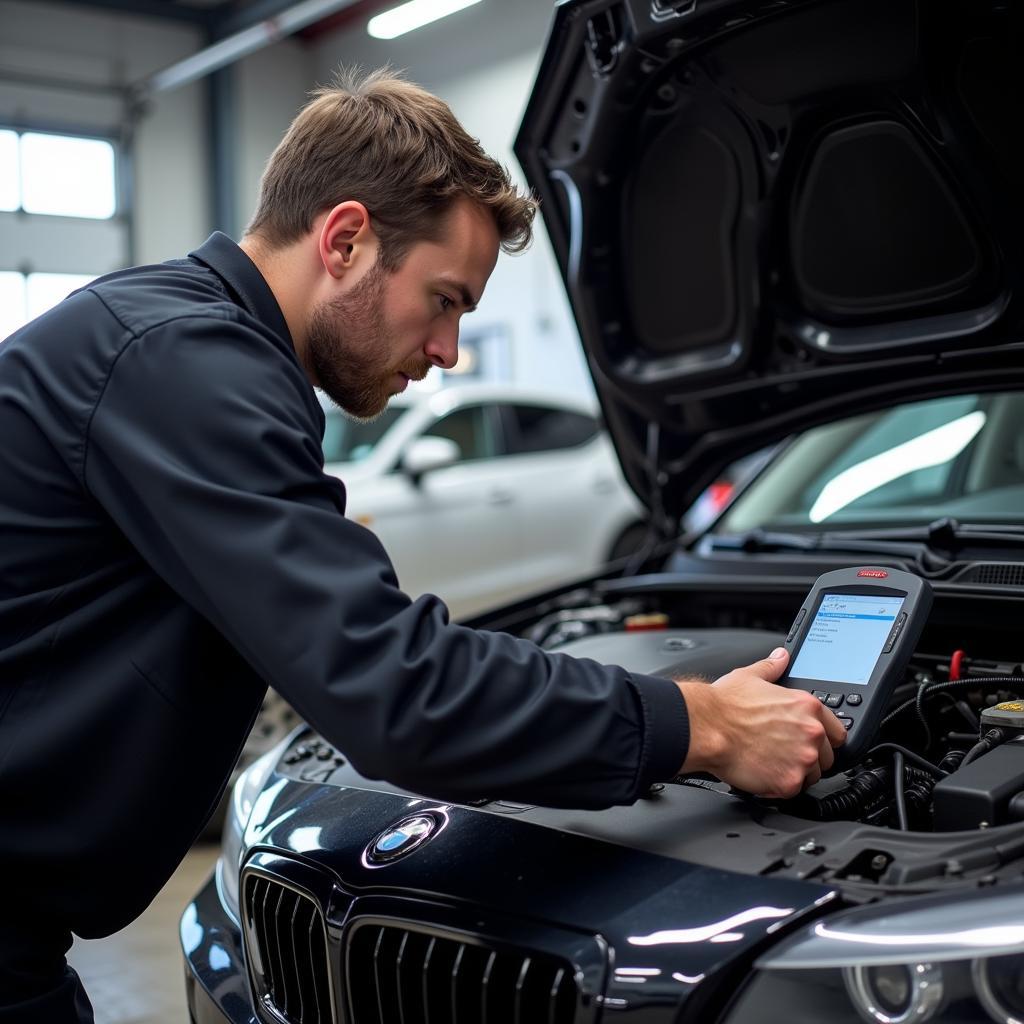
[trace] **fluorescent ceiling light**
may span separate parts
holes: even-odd
[[[480,2],[480,0],[409,0],[411,1],[371,18],[366,28],[370,36],[380,39],[392,39],[434,21]]]

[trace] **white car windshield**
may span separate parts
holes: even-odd
[[[809,430],[795,438],[738,499],[716,528],[715,533],[738,533],[758,528],[778,529],[865,526],[930,522],[945,515],[967,522],[1020,522],[1024,505],[1024,393],[967,394],[902,405]]]

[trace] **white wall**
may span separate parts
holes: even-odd
[[[237,129],[235,135],[238,152],[236,191],[236,222],[244,229],[255,210],[260,179],[267,160],[295,116],[308,99],[308,93],[315,85],[311,50],[295,39],[288,39],[245,58],[234,67],[234,91],[237,107]]]
[[[102,89],[120,89],[195,51],[202,43],[201,33],[191,26],[105,11],[85,10],[43,0],[0,0],[0,122],[24,126],[118,134],[128,117],[124,93]],[[134,226],[135,262],[149,262],[181,255],[204,238],[209,220],[208,169],[203,85],[197,84],[156,97],[138,124],[134,149],[136,192]],[[20,84],[11,80],[18,75],[33,79]],[[99,267],[95,273],[116,268]]]
[[[534,247],[518,256],[501,255],[480,307],[472,316],[473,320],[507,323],[512,337],[512,371],[515,381],[532,386],[556,386],[559,390],[589,394],[592,386],[583,361],[582,349],[546,231],[538,217]],[[510,147],[536,73],[537,54],[529,53],[435,84],[434,90],[449,103],[468,131],[479,139],[486,150],[507,166],[524,191],[527,185]]]

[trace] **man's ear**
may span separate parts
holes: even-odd
[[[368,270],[376,261],[379,242],[364,204],[354,200],[347,200],[328,211],[322,226],[319,241],[319,254],[324,267],[333,278],[340,279],[351,272]]]

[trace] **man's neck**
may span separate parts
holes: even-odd
[[[308,294],[295,270],[300,256],[291,247],[275,250],[270,248],[255,235],[245,235],[238,244],[255,265],[269,286],[282,312],[291,337],[294,348],[301,364],[306,367],[307,334],[305,328],[305,313],[308,300],[304,301],[300,296]]]

